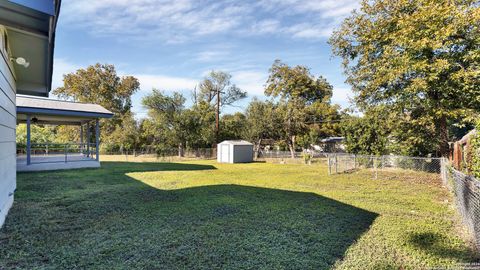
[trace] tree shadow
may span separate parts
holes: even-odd
[[[472,250],[461,246],[453,248],[451,244],[447,243],[449,241],[447,236],[439,233],[425,232],[418,232],[410,234],[408,241],[415,247],[423,250],[431,254],[434,254],[440,257],[449,258],[460,260],[462,259],[467,260],[472,258],[472,256],[476,257],[476,260],[480,259],[479,255],[472,254]]]
[[[337,261],[342,259],[346,251],[372,224],[377,214],[312,193],[299,192],[238,185],[213,185],[170,190],[156,189],[126,175],[131,172],[167,170],[211,170],[215,166],[179,163],[163,164],[108,162],[102,169],[81,171],[82,177],[68,172],[49,172],[49,177],[27,174],[19,178],[17,201],[0,234],[0,257],[7,258],[0,267],[34,268],[47,266],[60,268],[73,265],[82,268],[162,268],[166,269],[187,268],[211,268],[330,269]],[[58,188],[49,193],[32,193],[31,189],[39,189],[53,181]],[[82,182],[85,187],[72,186],[71,182]]]
[[[215,166],[211,165],[198,164],[184,163],[160,162],[145,162],[141,163],[131,162],[111,162],[107,161],[105,162],[101,162],[102,167],[108,170],[108,169],[113,168],[117,171],[121,173],[141,172],[148,171],[185,171],[208,170],[214,170],[218,169]]]

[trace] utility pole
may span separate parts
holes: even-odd
[[[219,133],[220,123],[219,125],[220,120],[219,116],[220,112],[221,99],[220,95],[224,93],[225,92],[219,91],[221,90],[217,88],[211,92],[216,92],[216,99],[217,97],[216,104],[216,117],[215,136],[215,143],[218,144],[219,142]],[[216,149],[216,144],[215,147]]]

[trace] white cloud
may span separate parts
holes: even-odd
[[[171,91],[184,91],[189,90],[187,91],[193,90],[198,82],[198,80],[190,78],[180,77],[175,77],[162,75],[140,74],[130,74],[135,77],[139,80],[140,84],[141,91],[146,92],[150,92],[154,87],[160,90]]]
[[[264,72],[254,71],[250,71],[246,70],[244,71],[240,71],[232,72],[232,81],[240,88],[245,91],[252,96],[264,96],[264,86],[268,77],[268,75]]]
[[[359,8],[358,0],[250,0],[238,1],[224,0],[214,1],[180,0],[113,0],[91,1],[87,4],[82,0],[71,0],[63,2],[61,20],[65,23],[87,29],[93,34],[112,36],[120,38],[128,37],[148,41],[160,41],[170,43],[180,43],[218,33],[242,35],[255,35],[276,34],[289,37],[309,39],[314,38],[323,38],[331,33],[332,27],[351,12],[355,8]],[[301,29],[302,24],[307,29]]]
[[[63,75],[68,74],[74,72],[81,67],[79,66],[74,64],[63,58],[55,58],[54,61],[53,69],[52,82],[52,89],[54,89],[58,87],[63,86]]]
[[[349,87],[334,87],[333,91],[332,102],[333,103],[339,104],[342,108],[347,108],[350,104],[350,99],[354,97],[354,94]]]
[[[250,31],[255,34],[263,34],[281,32],[281,23],[279,20],[273,19],[265,19],[267,20],[263,20],[253,23]]]
[[[140,87],[142,91],[151,91],[153,87],[162,90],[171,91],[175,91],[192,90],[195,86],[199,80],[193,78],[179,77],[163,75],[145,74],[133,74],[120,70],[117,71],[118,76],[125,76],[130,75],[136,77],[140,83]],[[73,63],[63,58],[54,58],[54,65],[52,83],[52,88],[54,89],[63,85],[63,75],[71,73],[81,68],[86,68],[79,65]]]
[[[323,17],[346,16],[354,9],[359,8],[360,1],[356,0],[262,0],[260,2],[262,6],[268,9],[273,11],[280,12],[283,14],[290,14],[313,13],[316,15],[319,15]]]
[[[229,55],[229,52],[224,48],[219,48],[215,50],[210,50],[199,52],[194,59],[200,62],[207,62],[218,61],[223,59]]]
[[[300,38],[315,39],[329,37],[333,30],[330,26],[312,25],[311,25],[307,23],[303,23],[301,24],[295,25],[285,30],[291,34],[295,37]]]

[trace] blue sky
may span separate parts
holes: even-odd
[[[224,112],[243,111],[252,97],[264,98],[263,91],[269,68],[275,59],[280,59],[290,65],[305,65],[311,68],[313,75],[323,75],[334,87],[333,102],[345,108],[349,106],[349,97],[353,96],[343,74],[339,59],[333,57],[327,41],[330,34],[351,11],[359,5],[357,0],[202,0],[110,0],[94,1],[68,0],[62,2],[62,8],[57,28],[53,88],[62,85],[62,75],[98,62],[114,64],[119,75],[132,75],[140,80],[141,90],[133,96],[133,110],[138,118],[145,117],[145,109],[140,105],[141,98],[150,92],[153,87],[167,91],[180,91],[189,99],[194,86],[211,70],[223,70],[233,75],[232,81],[248,93],[249,98]]]

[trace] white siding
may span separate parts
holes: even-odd
[[[16,187],[16,145],[15,140],[16,118],[16,113],[15,94],[16,94],[14,77],[8,63],[9,59],[2,47],[0,50],[0,132],[0,226],[3,225],[4,220],[13,202],[13,193]],[[0,26],[0,45],[3,45],[3,30]]]

